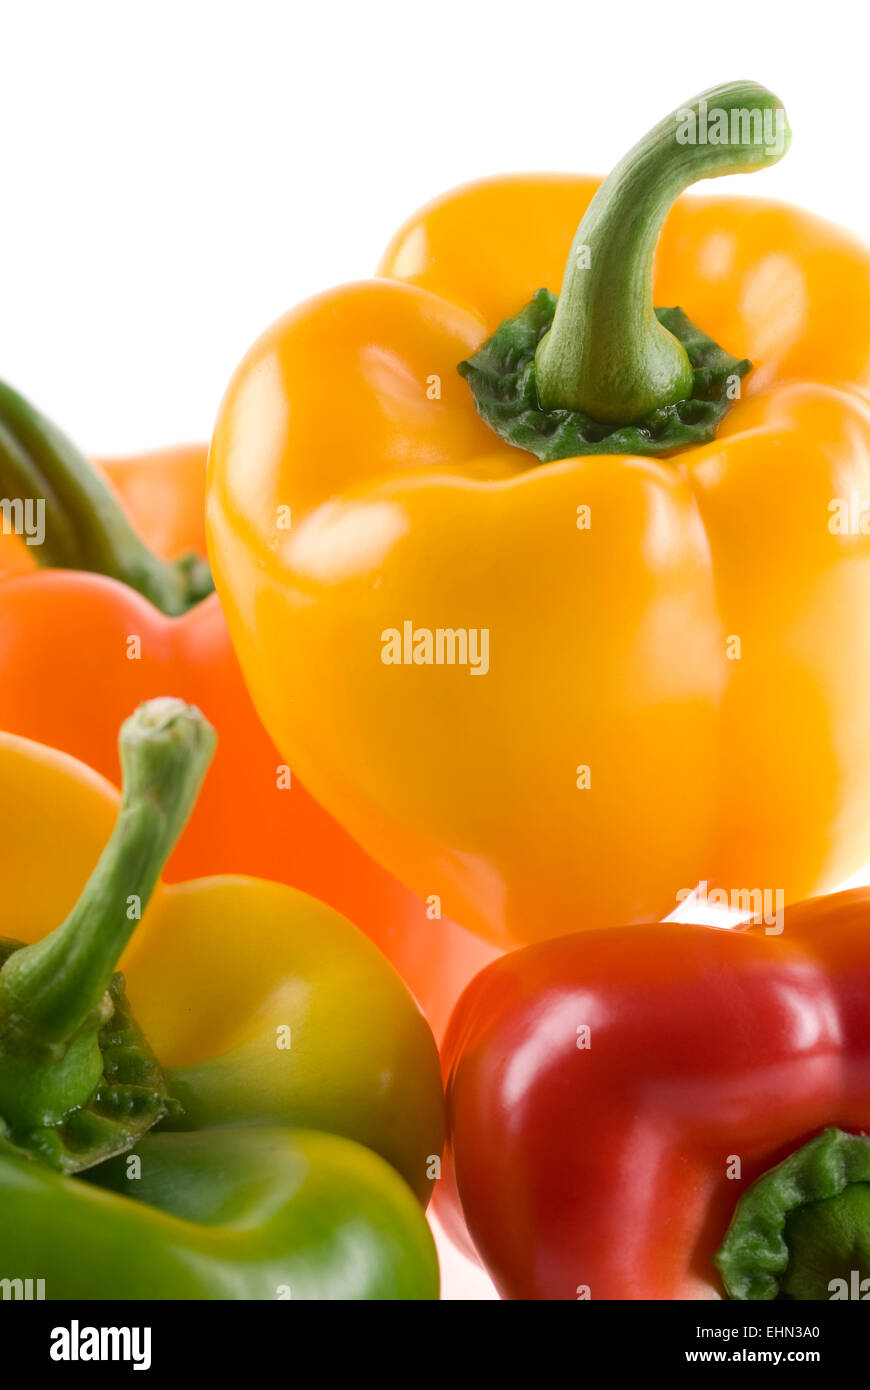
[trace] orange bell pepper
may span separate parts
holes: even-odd
[[[200,443],[168,447],[142,454],[93,460],[91,466],[117,496],[134,527],[148,546],[165,560],[190,552],[205,555],[203,494],[207,447]],[[34,548],[13,530],[0,529],[0,578],[22,573],[34,573],[39,567]]]
[[[410,219],[389,245],[376,279],[333,289],[292,310],[254,345],[230,382],[211,446],[208,522],[212,567],[247,682],[268,730],[316,796],[370,852],[419,893],[440,893],[446,912],[499,944],[526,942],[583,926],[658,919],[705,878],[728,892],[769,888],[797,900],[836,885],[870,855],[870,639],[870,537],[863,528],[838,528],[832,505],[870,492],[870,255],[839,229],[795,208],[735,198],[669,202],[694,178],[762,167],[781,155],[789,137],[777,99],[753,84],[734,84],[684,107],[694,122],[715,105],[740,122],[743,109],[774,118],[772,143],[681,144],[669,117],[605,180],[554,175],[497,178],[447,194]],[[545,286],[557,290],[570,257],[553,327],[507,388],[538,388],[518,426],[541,452],[508,443],[479,417],[469,384],[497,327]],[[754,367],[706,345],[694,364],[684,343],[652,305],[680,305],[694,324]],[[717,435],[706,399],[703,354],[728,363]],[[545,452],[567,417],[579,445],[565,457]]]
[[[117,728],[131,707],[167,691],[202,708],[221,736],[217,754],[194,812],[166,871],[168,882],[232,872],[285,882],[329,903],[364,929],[402,973],[437,1031],[441,1031],[459,990],[486,958],[477,940],[449,921],[428,920],[426,905],[385,873],[313,799],[286,766],[258,721],[240,674],[216,594],[207,594],[186,610],[169,616],[130,585],[138,583],[173,602],[178,598],[177,571],[157,558],[204,551],[205,448],[194,446],[90,466],[60,433],[7,387],[0,387],[0,497],[46,499],[44,545],[29,545],[19,534],[0,535],[0,729],[58,748],[118,783]],[[98,564],[116,574],[35,567],[47,563]],[[209,579],[195,575],[204,591]]]

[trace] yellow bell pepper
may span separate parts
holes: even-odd
[[[846,234],[799,209],[737,198],[671,202],[692,179],[763,167],[783,154],[788,134],[777,99],[753,84],[732,84],[683,107],[694,123],[718,105],[732,121],[745,109],[771,117],[771,143],[681,144],[669,117],[605,181],[556,175],[498,178],[450,192],[413,217],[391,242],[375,279],[328,290],[282,317],[250,350],[226,391],[211,446],[208,521],[212,568],[251,693],[268,730],[315,796],[383,865],[454,918],[503,946],[606,923],[656,920],[705,879],[736,899],[767,888],[792,901],[827,889],[857,869],[870,854],[870,530],[859,504],[870,490],[870,255]],[[528,392],[511,443],[481,418],[469,385],[499,332],[519,332],[528,300],[553,320],[515,381],[496,381],[494,417],[501,387]],[[717,430],[704,395],[703,358],[688,353],[692,324],[753,364],[731,357]],[[546,442],[567,421],[581,445],[563,457]],[[679,335],[653,305],[680,305],[692,323]]]
[[[287,1125],[349,1138],[386,1158],[422,1199],[431,1194],[442,1142],[442,1100],[437,1048],[425,1020],[393,968],[365,936],[332,909],[283,884],[229,875],[155,887],[141,920],[123,921],[132,886],[153,851],[146,806],[144,849],[126,842],[126,867],[119,873],[122,940],[134,933],[120,961],[135,1019],[168,1077],[170,1092],[183,1108],[181,1129]],[[119,811],[119,793],[95,772],[63,753],[2,732],[0,750],[0,962],[10,942],[35,944],[68,920],[112,833]],[[46,973],[48,989],[71,988],[82,950],[60,942],[62,969]],[[16,1086],[15,1069],[0,1059],[0,1139],[4,1132],[4,1096]],[[167,799],[179,799],[178,775],[166,774]],[[90,888],[106,898],[106,874],[92,879]],[[194,732],[206,724],[195,710],[188,721]],[[61,1061],[78,1067],[71,1042]],[[71,1084],[92,1088],[71,1071]],[[181,702],[155,702],[173,711]],[[46,1059],[38,1053],[37,1072]]]

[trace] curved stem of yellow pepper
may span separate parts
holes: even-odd
[[[169,698],[147,702],[122,727],[119,743],[123,776],[122,803],[113,833],[79,899],[66,921],[41,941],[13,952],[0,970],[0,1115],[10,1124],[48,1124],[88,1098],[101,1078],[102,1064],[97,1036],[112,1010],[106,993],[117,961],[132,934],[191,811],[215,748],[215,731],[198,709]]]
[[[634,424],[656,409],[687,398],[692,394],[692,372],[684,347],[659,322],[653,310],[653,258],[661,227],[674,200],[693,182],[737,172],[751,172],[778,162],[789,146],[790,132],[785,113],[776,96],[753,82],[736,82],[709,90],[663,119],[624,157],[599,188],[580,224],[568,260],[553,324],[536,349],[536,376],[539,401],[544,410],[567,409],[582,411],[603,423]]]
[[[112,491],[70,440],[50,421],[8,385],[0,381],[0,495],[9,508],[42,505],[44,520],[27,542],[39,566],[89,571],[115,578],[139,592],[169,617],[181,615],[214,589],[206,560],[193,555],[169,563],[151,551],[136,533]]]

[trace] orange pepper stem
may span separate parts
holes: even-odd
[[[0,1114],[8,1123],[43,1123],[87,1099],[100,1079],[102,1064],[96,1036],[113,1010],[106,993],[117,961],[136,926],[191,811],[214,750],[216,734],[201,712],[177,699],[160,698],[143,705],[122,726],[119,743],[123,778],[122,802],[115,828],[80,898],[65,922],[41,941],[13,952],[0,970]]]
[[[544,410],[578,410],[604,423],[627,425],[638,423],[655,410],[686,399],[692,395],[693,373],[684,347],[656,318],[653,302],[653,258],[661,227],[674,200],[693,182],[737,172],[750,172],[777,162],[788,148],[790,132],[783,108],[772,93],[753,82],[736,82],[709,90],[663,119],[624,157],[602,184],[582,218],[569,255],[553,323],[536,350],[536,378],[539,401]]]
[[[151,551],[132,527],[113,492],[66,436],[12,388],[0,381],[0,492],[10,508],[32,506],[43,509],[42,523],[36,522],[30,548],[40,566],[97,572],[116,579],[135,589],[168,616],[180,616],[214,589],[206,560],[193,554],[168,563]]]

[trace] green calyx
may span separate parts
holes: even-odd
[[[655,309],[653,303],[653,258],[661,227],[674,200],[693,182],[737,172],[749,172],[775,163],[787,150],[791,134],[778,98],[753,82],[739,82],[711,89],[664,119],[625,156],[599,188],[580,224],[569,255],[558,301],[541,290],[519,316],[503,323],[488,343],[458,369],[469,381],[480,415],[504,440],[548,461],[590,452],[661,454],[710,439],[750,364],[723,351],[677,308]]]
[[[44,525],[28,525],[27,543],[38,566],[93,572],[118,580],[140,593],[168,616],[180,616],[213,591],[213,583],[206,559],[191,553],[171,563],[154,554],[135,532],[112,491],[66,436],[12,388],[0,381],[0,495],[10,508],[34,508],[41,504]]]
[[[870,1296],[870,1136],[849,1134],[832,1126],[757,1180],[740,1198],[723,1244],[714,1258],[729,1297],[736,1300],[782,1300],[819,1301]]]
[[[459,371],[469,382],[479,415],[506,442],[534,454],[542,463],[589,454],[659,455],[711,440],[736,391],[740,380],[752,367],[747,358],[739,361],[702,333],[678,308],[656,309],[656,316],[686,352],[692,373],[692,390],[688,399],[652,410],[640,424],[609,427],[578,410],[542,410],[536,382],[536,348],[552,324],[557,302],[552,292],[541,288],[518,316],[505,321],[473,357],[459,364]]]
[[[176,1110],[176,1102],[169,1096],[166,1077],[131,1013],[125,992],[123,975],[114,974],[107,991],[111,1012],[96,1037],[96,1047],[101,1057],[101,1076],[88,1100],[48,1125],[22,1125],[13,1130],[0,1116],[0,1151],[40,1161],[44,1165],[67,1174],[90,1168],[109,1157],[126,1152],[146,1132]],[[19,943],[0,941],[0,961],[4,962],[16,950],[23,949]],[[3,1057],[4,1068],[14,1067],[14,1059]],[[85,1052],[91,1051],[92,1039],[88,1036]],[[33,1081],[32,1071],[20,1080]],[[69,1086],[70,1069],[64,1078]]]
[[[164,1075],[131,1016],[115,965],[141,917],[162,870],[188,818],[214,750],[215,732],[198,710],[175,699],[157,699],[145,704],[123,725],[119,741],[123,779],[122,801],[114,831],[80,898],[65,922],[34,946],[3,942],[0,964],[0,1147],[28,1154],[66,1172],[78,1171],[126,1149],[172,1109]]]

